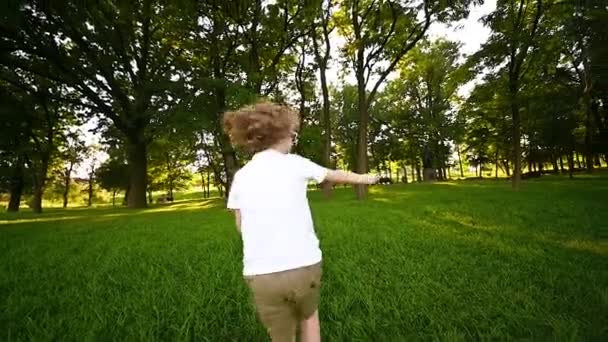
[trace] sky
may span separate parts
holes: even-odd
[[[496,0],[486,0],[482,6],[476,6],[472,8],[468,18],[455,23],[449,26],[441,23],[432,23],[428,33],[431,40],[443,37],[453,41],[457,41],[462,44],[461,53],[468,55],[475,53],[488,38],[490,33],[490,29],[484,26],[480,21],[481,18],[495,9],[496,5]],[[327,72],[328,83],[339,86],[341,82],[339,77],[341,70],[341,66],[335,57],[339,56],[339,52],[340,46],[344,43],[344,39],[334,34],[331,42],[334,59]],[[80,128],[88,145],[99,143],[99,136],[89,132],[96,127],[96,120],[90,120]],[[478,80],[473,80],[462,87],[458,94],[465,97],[471,91]],[[89,163],[85,162],[82,166],[75,170],[75,176],[78,177],[86,178],[86,167]],[[355,84],[356,82],[353,75],[348,75],[344,81],[348,83]],[[107,157],[104,152],[97,156],[98,162],[103,162]],[[396,74],[392,74],[389,78],[394,78]]]

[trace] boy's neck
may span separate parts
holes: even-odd
[[[288,154],[289,152],[290,151],[284,148],[273,146],[274,147],[270,147],[269,150],[277,152],[283,154]]]

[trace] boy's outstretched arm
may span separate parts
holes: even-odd
[[[374,175],[368,174],[359,174],[346,171],[338,170],[328,170],[325,179],[325,181],[332,183],[349,184],[368,184],[366,185],[374,184],[378,182],[379,177]]]

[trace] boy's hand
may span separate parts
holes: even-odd
[[[363,184],[371,185],[376,184],[379,180],[379,176],[370,174],[366,174],[361,176],[365,177],[364,178]]]

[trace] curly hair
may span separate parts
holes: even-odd
[[[290,137],[293,132],[299,130],[299,113],[288,106],[267,102],[261,102],[256,104],[242,108],[236,111],[227,112],[224,114],[223,121],[224,130],[231,140],[233,145],[243,148],[250,152],[258,152],[266,149],[274,145],[284,139]]]

